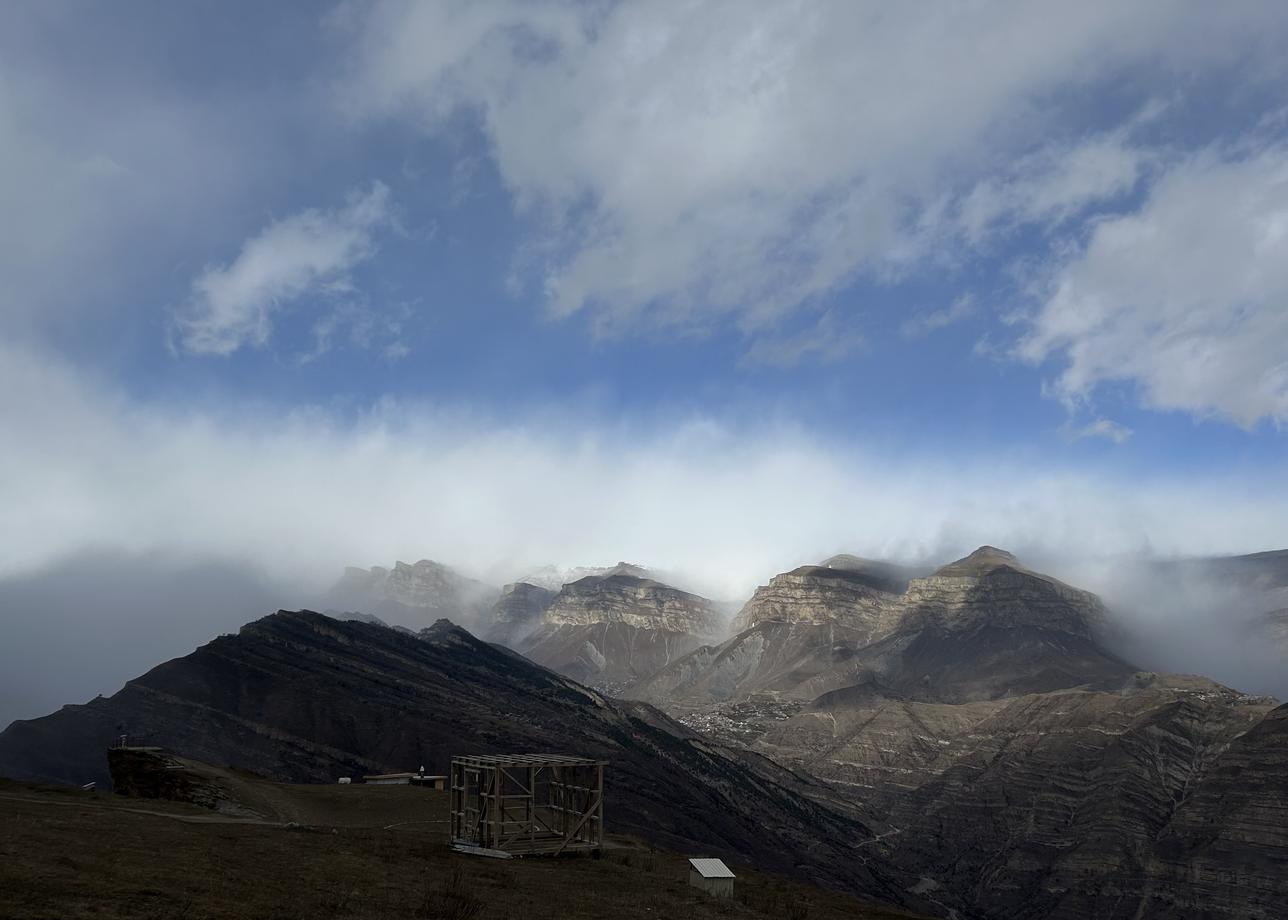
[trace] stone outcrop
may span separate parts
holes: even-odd
[[[543,624],[559,626],[586,626],[619,623],[637,628],[689,633],[702,636],[713,636],[720,628],[719,618],[707,599],[652,580],[624,574],[587,577],[564,586],[543,615]]]
[[[113,748],[106,752],[113,790],[118,795],[183,802],[210,809],[225,815],[244,818],[265,818],[264,812],[251,807],[234,794],[227,783],[216,778],[206,766],[159,750],[132,748]]]
[[[874,640],[888,634],[897,626],[901,610],[886,582],[875,580],[862,573],[822,566],[803,566],[775,577],[758,589],[732,622],[733,632],[739,632],[765,622],[780,622],[804,625],[825,625],[836,624],[863,632]]]

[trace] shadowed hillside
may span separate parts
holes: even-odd
[[[146,673],[113,696],[11,726],[0,737],[0,773],[16,777],[82,783],[92,779],[107,784],[104,750],[123,727],[175,753],[210,763],[240,767],[283,781],[333,783],[337,776],[425,767],[443,773],[453,753],[558,750],[609,760],[606,812],[611,827],[668,845],[741,855],[766,866],[886,899],[903,898],[884,881],[880,868],[850,858],[853,843],[873,836],[860,820],[810,799],[827,790],[756,757],[717,749],[648,705],[616,702],[442,621],[417,638],[372,624],[338,621],[310,612],[279,612]]]

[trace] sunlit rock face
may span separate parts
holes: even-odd
[[[736,633],[763,623],[775,622],[802,625],[840,625],[860,631],[872,641],[890,633],[897,625],[902,612],[897,597],[886,584],[876,582],[861,573],[821,566],[803,566],[789,572],[775,576],[768,584],[759,588],[733,621],[732,629]]]
[[[1096,596],[1025,568],[1010,553],[983,546],[975,552],[922,578],[910,578],[897,593],[898,582],[863,572],[808,565],[778,576],[757,591],[733,622],[734,638],[681,660],[629,688],[633,694],[667,705],[700,706],[764,693],[805,701],[848,687],[871,685],[902,698],[955,703],[1083,685],[1112,686],[1135,670],[1099,645],[1096,637],[1106,628],[1104,607]]]
[[[545,613],[543,620],[548,625],[586,625],[618,623],[636,627],[714,636],[720,625],[717,614],[707,599],[652,580],[623,574],[587,577],[564,586]]]
[[[515,648],[539,663],[597,687],[612,689],[654,673],[705,643],[716,639],[721,631],[721,618],[709,600],[656,581],[626,574],[588,576],[563,586],[544,611],[536,628],[517,642]]]
[[[903,581],[875,576],[869,572],[826,566],[804,566],[772,578],[768,585],[760,587],[732,623],[735,633],[764,622],[780,622],[801,625],[836,625],[859,631],[872,643],[907,625],[935,625],[949,629],[966,629],[986,624],[1004,627],[1026,625],[1088,635],[1104,624],[1103,607],[1096,596],[1025,568],[1010,553],[987,546],[924,577],[916,577]]]
[[[1023,567],[1010,553],[990,547],[981,547],[969,556],[943,567],[927,577],[912,580],[903,598],[903,616],[909,621],[906,625],[931,625],[950,630],[969,630],[986,626],[1000,628],[1028,627],[1058,631],[1090,639],[1107,625],[1103,605],[1095,595]]]

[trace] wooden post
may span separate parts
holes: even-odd
[[[594,843],[598,846],[602,846],[603,840],[603,764],[599,763],[595,767],[597,775],[597,818],[595,830],[595,838]]]

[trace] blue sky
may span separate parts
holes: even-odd
[[[1288,109],[1283,54],[1288,17],[1279,3],[826,4],[387,3],[11,5],[0,12],[0,377],[8,575],[29,572],[92,546],[256,559],[322,580],[339,565],[433,555],[500,578],[523,564],[615,561],[619,557],[730,573],[715,587],[730,594],[819,551],[945,555],[973,542],[1017,542],[1052,551],[1234,552],[1282,545],[1288,412]]]

